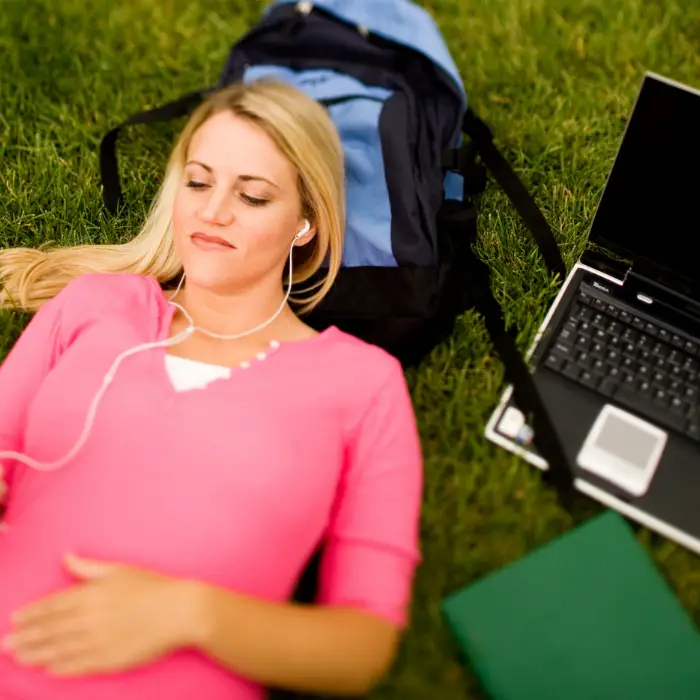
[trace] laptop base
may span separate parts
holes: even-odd
[[[557,331],[583,279],[593,274],[599,277],[603,285],[621,285],[620,281],[601,274],[585,265],[577,264],[561,290],[541,328],[529,354],[538,363],[533,374],[533,379],[541,395],[574,472],[575,489],[700,555],[700,444],[681,433],[665,429],[635,414],[613,399],[589,390],[572,380],[546,367],[542,361],[551,331]],[[602,464],[601,455],[591,453],[591,434],[598,420],[608,413],[630,416],[630,424],[638,420],[651,439],[647,462],[640,465],[638,476],[629,465]],[[532,442],[533,436],[526,419],[512,401],[512,388],[508,387],[488,422],[485,433],[489,440],[522,457],[535,467],[545,470],[549,467]]]

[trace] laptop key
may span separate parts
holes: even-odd
[[[572,345],[568,344],[568,343],[557,340],[553,346],[551,351],[565,358],[570,358],[573,354],[573,350]]]
[[[617,382],[621,381],[621,372],[619,368],[614,366],[610,366],[612,367],[608,367],[607,376],[608,379],[613,380]]]
[[[622,330],[622,326],[618,321],[613,321],[608,324],[607,329],[608,334],[618,339],[621,334]]]
[[[579,350],[583,351],[587,351],[590,349],[592,342],[590,338],[583,335],[578,335],[575,342],[575,347]]]
[[[652,373],[651,382],[658,388],[666,387],[665,386],[667,383],[668,375],[662,372],[657,372]]]
[[[668,346],[664,344],[660,343],[655,343],[651,349],[652,354],[658,357],[665,358],[671,353]]]
[[[670,405],[671,410],[682,415],[687,415],[689,409],[689,405],[678,396],[672,396],[671,400]]]
[[[624,373],[623,376],[622,383],[631,389],[637,386],[638,381],[634,375],[628,373]]]
[[[672,366],[668,374],[672,380],[676,381],[680,381],[683,379],[684,373],[681,367],[677,365]]]
[[[685,340],[679,336],[674,334],[671,338],[671,343],[675,346],[679,348],[683,348],[685,344]]]
[[[669,354],[667,360],[671,364],[677,366],[681,366],[684,359],[685,359],[683,353],[676,349],[673,349]]]
[[[550,368],[557,371],[561,370],[565,361],[565,359],[560,355],[550,353],[547,357],[545,361],[545,365]]]
[[[591,324],[594,328],[598,328],[604,330],[607,324],[606,317],[601,313],[596,313],[592,319]]]
[[[617,391],[619,387],[619,383],[611,379],[603,379],[598,387],[598,391],[603,394],[607,396],[611,396]]]
[[[653,363],[657,364],[659,358],[655,357],[647,350],[639,350],[636,354],[636,359],[640,362],[648,365]]]
[[[623,385],[614,393],[612,398],[627,409],[647,419],[678,431],[685,432],[687,424],[686,418],[681,414],[671,411],[665,406],[655,402],[648,397],[634,391]]]
[[[683,363],[682,368],[686,371],[691,373],[693,372],[697,372],[700,365],[695,359],[691,358],[687,358]]]
[[[605,356],[605,345],[599,342],[594,342],[591,347],[590,351],[592,355],[598,358],[603,359]]]
[[[632,374],[636,374],[638,370],[639,366],[637,362],[633,359],[629,357],[624,357],[621,364],[621,370]]]
[[[654,389],[650,383],[643,380],[638,386],[638,394],[642,397],[650,399],[654,396]]]
[[[582,369],[572,362],[567,362],[564,367],[563,372],[564,375],[572,379],[577,380],[582,373]]]
[[[594,360],[587,351],[583,351],[578,354],[576,361],[577,365],[583,369],[589,369],[592,367]]]
[[[559,334],[558,339],[560,341],[567,342],[571,341],[572,343],[575,336],[573,331],[570,328],[564,327]]]
[[[700,424],[695,422],[690,422],[692,423],[688,423],[685,433],[687,436],[696,441],[700,441]]]
[[[681,381],[671,381],[668,387],[668,391],[673,395],[679,397],[683,395],[685,389]]]
[[[654,397],[654,401],[657,405],[668,408],[671,404],[671,397],[669,393],[662,389],[660,389],[655,392]]]
[[[584,385],[594,389],[597,388],[601,381],[601,377],[592,373],[588,371],[583,371],[579,378],[579,382]]]
[[[621,364],[622,360],[621,354],[616,350],[608,350],[606,357],[606,362],[611,365],[617,367]]]
[[[638,340],[635,346],[641,350],[645,350],[649,351],[652,350],[655,344],[654,340],[648,335],[642,335]]]
[[[602,375],[607,375],[607,368],[603,360],[599,358],[595,358],[593,363],[591,367],[591,370],[596,373]]]

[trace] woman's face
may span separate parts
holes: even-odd
[[[173,214],[173,242],[183,264],[188,283],[222,292],[239,292],[267,278],[281,284],[281,275],[296,233],[304,227],[297,173],[291,164],[261,128],[228,112],[220,112],[208,119],[196,132],[190,144],[184,174],[175,198]],[[311,229],[298,243],[307,243],[315,232]]]

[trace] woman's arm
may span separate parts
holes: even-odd
[[[199,617],[192,629],[195,646],[236,673],[264,685],[301,692],[321,693],[342,696],[363,696],[384,675],[394,658],[399,634],[397,626],[387,621],[355,609],[274,603],[237,595],[220,588],[201,586],[199,590]]]
[[[346,465],[332,512],[320,566],[317,606],[272,603],[236,595],[226,590],[200,587],[200,617],[194,625],[197,646],[232,670],[263,685],[302,692],[363,696],[383,677],[395,657],[401,630],[407,622],[413,575],[419,559],[418,540],[422,486],[422,455],[413,409],[400,365],[396,363],[370,405],[353,427],[347,451]]]
[[[0,366],[0,462],[3,467],[3,475],[8,487],[8,495],[11,495],[12,480],[15,464],[13,460],[3,456],[4,451],[22,452],[22,436],[29,406],[39,387],[62,351],[60,336],[61,314],[68,288],[54,298],[46,302],[35,314]]]

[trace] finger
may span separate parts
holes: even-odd
[[[75,590],[63,591],[30,604],[12,614],[12,621],[17,628],[38,621],[56,617],[60,617],[74,610],[82,589]]]
[[[14,656],[19,663],[26,666],[48,666],[66,661],[81,655],[90,653],[91,645],[86,636],[81,634],[51,639],[39,644],[17,650]]]
[[[42,624],[36,623],[12,634],[7,637],[3,644],[6,649],[20,654],[34,650],[51,644],[58,643],[65,639],[69,639],[79,636],[87,636],[87,629],[85,623],[81,618],[70,616]]]

